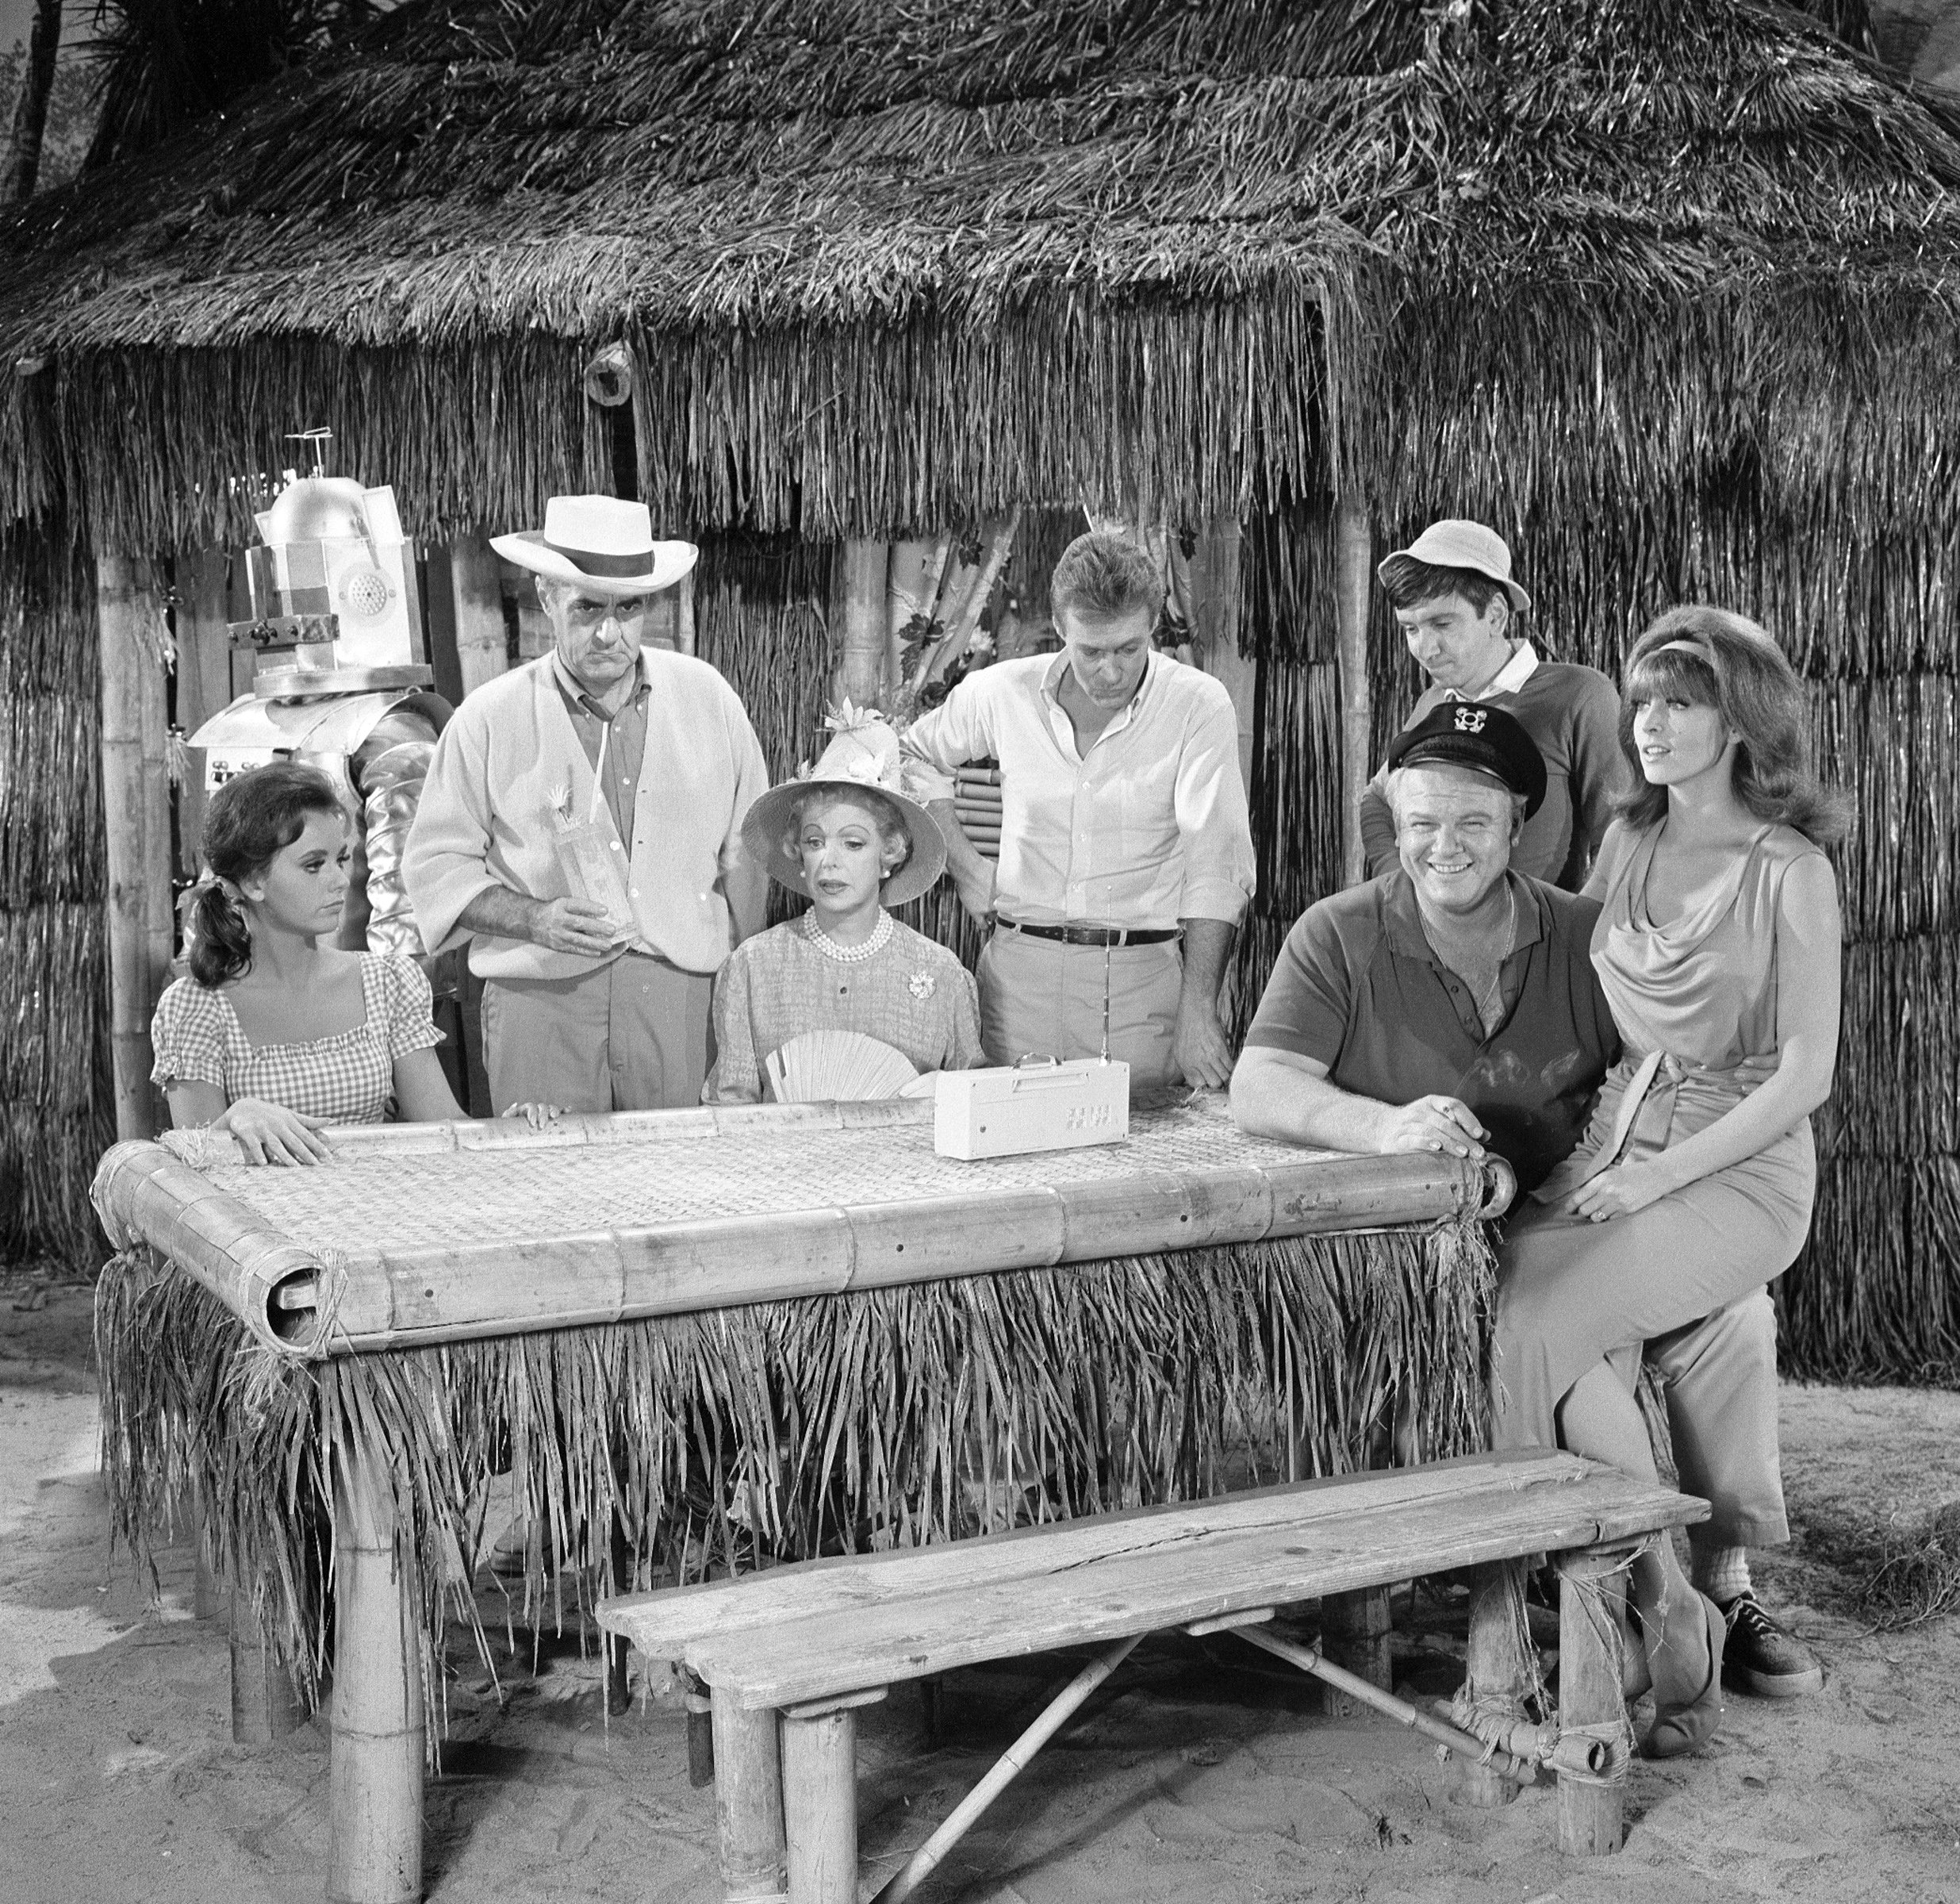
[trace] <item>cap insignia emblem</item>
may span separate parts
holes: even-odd
[[[1487,712],[1481,708],[1463,706],[1456,710],[1452,725],[1456,731],[1469,734],[1480,733],[1486,725]]]

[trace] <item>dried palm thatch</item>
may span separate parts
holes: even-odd
[[[1482,1445],[1483,1343],[1491,1262],[1473,1223],[1264,1244],[995,1276],[306,1365],[273,1356],[201,1285],[138,1253],[113,1259],[97,1299],[105,1460],[117,1537],[145,1557],[178,1502],[196,1507],[223,1570],[255,1598],[278,1649],[310,1679],[321,1664],[329,1446],[382,1449],[397,1481],[434,1645],[446,1610],[478,1618],[455,1557],[479,1551],[485,1481],[508,1464],[524,1509],[564,1564],[596,1567],[613,1586],[615,1520],[640,1566],[677,1572],[986,1531],[1015,1503],[1045,1517],[1216,1491],[1233,1472],[1327,1473]]]
[[[75,1261],[99,1261],[99,1238],[86,1203],[90,1159],[113,1134],[103,1061],[106,1015],[103,903],[106,890],[99,767],[97,654],[85,575],[69,553],[19,532],[0,535],[0,1261],[48,1252]]]
[[[1848,450],[1854,481],[1878,483],[1949,419],[1958,148],[1936,120],[1812,22],[1751,0],[1536,0],[1486,12],[1366,0],[965,6],[951,1],[478,0],[455,8],[403,7],[342,52],[251,94],[225,124],[30,209],[4,229],[0,516],[70,504],[98,547],[158,550],[219,540],[243,527],[225,478],[266,466],[296,415],[331,423],[353,467],[388,473],[421,534],[533,520],[545,493],[604,473],[603,442],[577,397],[579,352],[623,336],[645,368],[634,392],[642,489],[669,520],[830,536],[942,524],[1078,496],[1187,521],[1353,478],[1383,497],[1425,493],[1466,445],[1513,464],[1520,509],[1615,502],[1632,474],[1651,492],[1743,440],[1774,450],[1795,498]],[[1456,387],[1470,366],[1481,381],[1454,434],[1410,432],[1430,385]],[[1862,405],[1868,344],[1927,406]]]

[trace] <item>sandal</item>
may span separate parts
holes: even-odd
[[[1701,1691],[1692,1700],[1679,1705],[1658,1706],[1656,1722],[1640,1748],[1641,1756],[1655,1760],[1694,1753],[1713,1740],[1724,1715],[1721,1693],[1723,1653],[1727,1630],[1726,1617],[1709,1597],[1697,1591],[1696,1597],[1705,1623],[1710,1658],[1708,1679]]]

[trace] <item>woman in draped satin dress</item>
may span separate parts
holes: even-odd
[[[1663,616],[1636,643],[1628,664],[1621,743],[1639,778],[1603,843],[1588,892],[1602,901],[1591,954],[1624,1042],[1580,1147],[1510,1226],[1498,1301],[1494,1437],[1499,1447],[1562,1446],[1651,1480],[1655,1464],[1634,1390],[1644,1342],[1683,1328],[1762,1288],[1792,1263],[1808,1230],[1816,1176],[1809,1117],[1831,1090],[1839,1024],[1840,923],[1834,873],[1820,847],[1843,833],[1843,802],[1811,774],[1803,688],[1774,640],[1751,621],[1712,608],[1686,607]],[[1636,1559],[1630,1580],[1659,1717],[1644,1749],[1657,1757],[1697,1749],[1719,1726],[1724,1615],[1688,1583],[1666,1541]],[[1775,1446],[1732,1451],[1743,1466],[1763,1468],[1779,1501]]]

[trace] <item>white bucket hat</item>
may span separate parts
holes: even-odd
[[[879,902],[888,908],[903,904],[931,889],[943,872],[946,860],[945,842],[935,819],[916,798],[905,791],[905,771],[897,734],[876,710],[857,708],[847,700],[825,720],[833,736],[815,765],[800,767],[797,776],[761,795],[750,809],[742,828],[745,847],[772,877],[793,891],[809,894],[800,858],[786,844],[794,808],[806,796],[819,788],[834,787],[840,794],[872,789],[892,800],[904,813],[911,835],[911,856],[885,881]]]
[[[1502,587],[1513,611],[1528,610],[1532,598],[1512,578],[1511,554],[1504,539],[1490,528],[1471,520],[1448,519],[1431,524],[1406,549],[1393,551],[1377,566],[1377,577],[1386,585],[1388,565],[1403,557],[1437,567],[1466,569],[1484,575]]]
[[[491,546],[499,555],[539,574],[572,584],[595,596],[614,599],[654,593],[681,581],[695,565],[699,550],[688,542],[654,540],[649,509],[641,502],[603,495],[554,497],[547,501],[543,529],[491,538]]]

